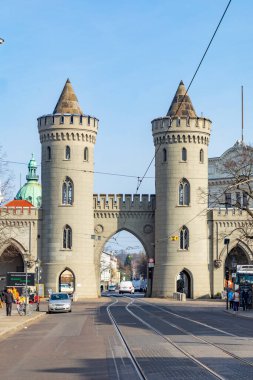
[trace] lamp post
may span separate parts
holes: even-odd
[[[228,310],[228,292],[229,286],[228,288],[229,274],[229,268],[226,267],[225,270],[225,276],[227,283],[227,288],[226,286],[227,290],[226,305],[226,310]],[[228,248],[230,240],[231,239],[225,238],[224,241],[224,245],[228,246],[227,247],[227,258],[228,256]]]

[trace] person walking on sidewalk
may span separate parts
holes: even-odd
[[[234,311],[238,311],[239,309],[240,296],[238,291],[236,290],[234,293],[234,299],[233,301]]]
[[[12,303],[14,302],[14,298],[10,288],[8,288],[6,292],[4,294],[4,301],[6,304],[6,314],[7,316],[11,316],[12,308]]]
[[[228,293],[228,298],[230,306],[230,309],[233,309],[234,293],[234,292],[231,288]]]

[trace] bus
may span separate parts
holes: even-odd
[[[236,273],[235,284],[239,285],[251,284],[252,286],[253,282],[253,265],[237,265],[237,269]]]

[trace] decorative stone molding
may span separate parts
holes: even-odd
[[[104,231],[104,227],[100,224],[96,225],[96,226],[94,230],[96,231],[94,232],[98,234],[101,233]]]
[[[147,224],[143,227],[143,231],[145,234],[149,234],[152,233],[153,229],[153,226],[148,224]]]
[[[217,259],[215,260],[214,261],[214,267],[217,269],[221,267],[222,265],[222,260]]]

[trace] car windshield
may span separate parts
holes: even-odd
[[[66,294],[52,294],[50,298],[52,300],[64,300],[69,299],[68,295]]]

